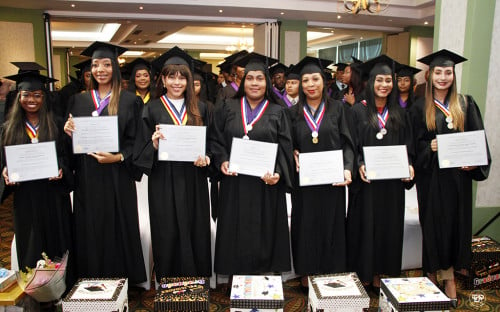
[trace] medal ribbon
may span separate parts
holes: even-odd
[[[93,100],[94,105],[98,114],[99,115],[109,103],[110,102],[111,92],[110,92],[102,99],[100,99],[98,91],[95,89],[91,91],[91,95]]]
[[[174,122],[175,125],[185,125],[187,122],[187,113],[186,109],[185,104],[182,105],[181,112],[179,113],[173,104],[168,99],[165,94],[164,96],[163,94],[160,98],[165,108],[171,117]]]
[[[385,128],[389,115],[388,111],[388,107],[386,106],[385,106],[381,114],[377,112],[378,121],[379,123],[379,127],[380,129]]]
[[[319,107],[319,112],[315,120],[311,113],[306,107],[305,105],[303,108],[304,116],[307,124],[312,132],[314,131],[318,132],[321,123],[325,112],[325,106],[323,101],[322,101]]]
[[[436,99],[434,99],[435,106],[439,108],[443,113],[446,117],[447,117],[451,116],[450,112],[448,108],[448,105],[443,104],[439,101]]]
[[[230,84],[232,88],[236,91],[238,91],[239,88],[237,84],[233,81],[234,82],[230,82],[232,83]]]
[[[27,133],[31,140],[38,137],[38,133],[39,125],[36,126],[36,127],[32,125],[29,121],[25,121],[25,128]]]
[[[247,104],[245,95],[241,99],[241,109],[242,121],[245,134],[246,136],[248,133],[247,126],[250,125],[253,127],[254,124],[261,118],[269,104],[269,102],[266,98],[262,103],[258,105],[261,106],[260,109],[257,114],[252,121],[248,120],[246,109]]]

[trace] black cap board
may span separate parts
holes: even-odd
[[[281,73],[285,74],[289,68],[285,65],[281,63],[277,63],[273,65],[269,68],[269,69],[271,76],[274,76],[276,74]]]
[[[41,70],[45,70],[46,68],[42,66],[35,62],[11,62],[11,64],[15,65],[18,69],[18,74],[25,72],[31,71],[35,71],[38,72]]]
[[[35,71],[29,71],[24,73],[8,76],[4,78],[18,82],[17,83],[17,90],[22,91],[32,91],[45,89],[45,84],[53,82],[58,81],[58,80],[42,75]]]
[[[111,59],[116,58],[123,53],[129,49],[116,45],[111,44],[105,42],[95,41],[82,52],[81,51],[81,55],[88,56],[92,58],[92,59],[111,58]]]
[[[348,64],[340,62],[341,63],[337,63],[332,66],[335,66],[337,71],[344,71],[345,69],[348,65]]]
[[[234,65],[234,62],[244,56],[250,53],[246,50],[242,50],[242,51],[237,52],[228,56],[224,58],[226,62],[231,63],[229,64]]]
[[[72,66],[78,69],[83,73],[84,72],[90,71],[91,67],[91,59],[87,59],[87,60],[81,62],[74,65]]]
[[[301,76],[304,74],[317,73],[325,73],[325,71],[324,70],[333,62],[328,60],[324,59],[317,58],[309,56],[306,56],[294,66],[292,71],[297,74]]]
[[[257,70],[266,71],[269,67],[278,62],[278,60],[273,58],[268,57],[264,55],[253,52],[242,57],[237,59],[234,63],[234,65],[245,68],[245,74],[249,71]]]
[[[151,71],[151,66],[150,62],[142,58],[136,58],[136,59],[128,64],[127,65],[128,68],[132,74],[136,72],[137,70],[142,69],[146,69],[147,71]]]
[[[370,76],[380,74],[394,74],[396,67],[400,65],[396,61],[384,54],[379,56],[378,56],[367,61],[360,65],[359,66],[363,73],[369,74]]]
[[[398,64],[400,65],[396,67],[396,73],[398,77],[411,77],[421,71],[420,69],[406,65],[402,64]]]
[[[175,46],[164,53],[154,60],[152,62],[153,67],[154,67],[160,71],[167,65],[187,65],[193,71],[193,58],[183,50],[178,47],[179,46]]]
[[[446,49],[442,49],[438,51],[421,58],[418,61],[427,65],[431,68],[438,66],[446,67],[455,65],[463,62],[467,60],[467,59],[453,52]]]

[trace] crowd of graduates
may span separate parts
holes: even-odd
[[[51,178],[17,183],[9,180],[8,168],[2,156],[2,171],[5,182],[4,198],[10,192],[14,193],[15,234],[19,267],[34,267],[42,251],[55,257],[71,251],[67,278],[70,285],[78,277],[127,277],[131,284],[149,283],[153,268],[157,282],[163,277],[212,275],[210,217],[217,222],[213,272],[224,275],[278,273],[294,270],[307,288],[307,275],[355,271],[366,287],[380,288],[380,276],[400,276],[404,225],[405,190],[416,186],[423,237],[423,271],[435,282],[443,281],[446,294],[456,302],[454,272],[469,268],[471,258],[472,180],[485,180],[490,166],[439,169],[436,135],[484,129],[480,112],[473,98],[458,94],[454,69],[464,58],[448,50],[441,50],[418,60],[430,66],[421,96],[415,96],[414,75],[420,70],[399,63],[385,55],[363,62],[353,58],[352,63],[335,63],[335,77],[327,68],[333,62],[308,56],[295,65],[287,66],[258,53],[242,51],[227,57],[220,67],[219,77],[206,72],[204,62],[195,59],[176,46],[151,62],[139,58],[128,65],[130,77],[125,85],[117,59],[126,49],[106,43],[95,42],[81,53],[90,59],[76,65],[80,74],[58,92],[47,92],[46,85],[54,80],[40,74],[41,67],[31,63],[19,63],[19,74],[6,77],[17,82],[16,90],[8,97],[1,137],[2,146],[56,141],[59,175]],[[74,154],[71,145],[75,117],[108,116],[118,116],[119,153],[99,151],[87,154]],[[206,126],[206,153],[193,162],[163,161],[158,156],[159,143],[165,138],[160,125]],[[274,171],[257,177],[230,171],[229,162],[233,138],[275,143],[278,147]],[[375,180],[366,175],[363,147],[405,145],[407,150],[409,176],[401,179]],[[299,179],[301,153],[342,151],[344,182],[301,187]],[[291,226],[288,222],[286,193],[291,193]]]

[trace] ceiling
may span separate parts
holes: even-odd
[[[184,49],[214,53],[232,53],[227,51],[229,46],[238,47],[238,42],[251,45],[253,38],[253,26],[266,22],[304,20],[308,20],[308,51],[339,45],[340,41],[345,42],[367,39],[378,36],[382,33],[398,33],[410,26],[433,26],[435,0],[380,0],[389,2],[387,9],[376,14],[363,13],[355,15],[347,13],[342,0],[257,0],[247,1],[225,0],[114,0],[105,2],[98,0],[54,0],[50,1],[30,0],[2,0],[1,6],[7,7],[43,10],[51,16],[51,28],[54,47],[68,47],[73,55],[78,55],[84,47],[96,40],[107,41],[124,46],[130,50],[143,52],[142,57],[153,57],[176,45]],[[71,32],[75,32],[67,38],[58,36]],[[103,36],[111,28],[109,39]],[[219,55],[205,57],[222,58]]]

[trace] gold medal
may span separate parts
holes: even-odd
[[[313,144],[317,144],[319,140],[318,141],[318,137],[314,137],[313,136],[312,141]]]

